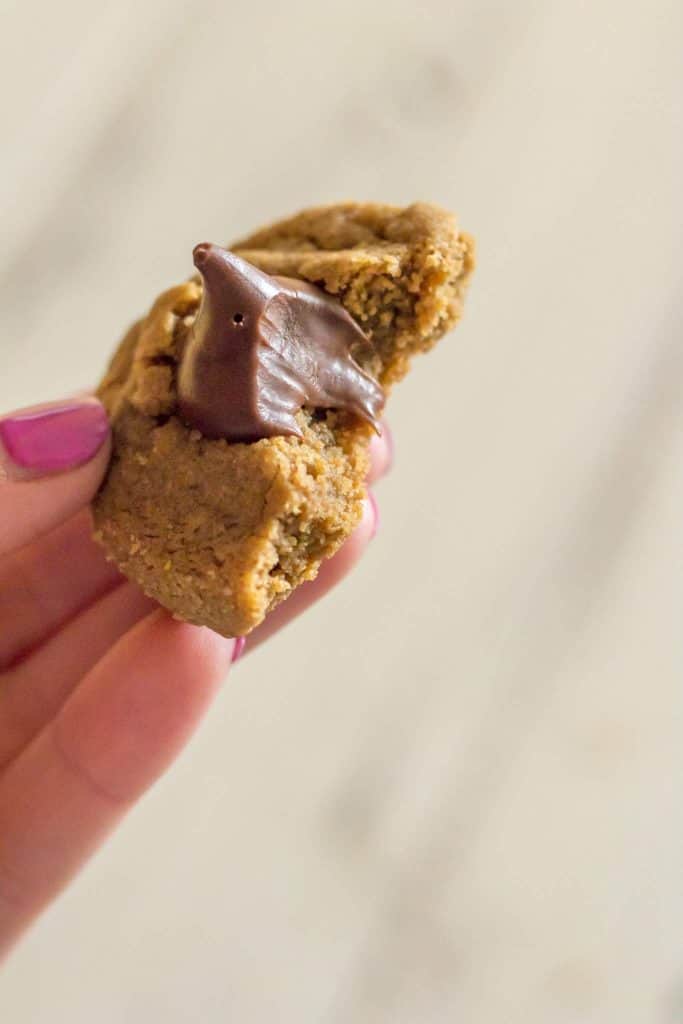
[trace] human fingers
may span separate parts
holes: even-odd
[[[90,510],[84,509],[40,539],[0,559],[0,621],[3,627],[0,633],[0,672],[51,635],[72,617],[122,580],[117,568],[106,560],[102,549],[92,538],[92,523]]]
[[[158,606],[133,584],[126,582],[116,587],[74,618],[50,639],[0,677],[0,770],[22,750],[58,712],[67,698],[83,677],[128,630]]]
[[[17,549],[53,529],[91,501],[106,470],[110,447],[109,425],[104,407],[94,398],[77,398],[7,414],[0,418],[0,556]]]
[[[142,794],[172,762],[202,718],[228,669],[235,645],[208,630],[175,621],[160,609],[132,628],[92,670],[49,725],[0,777],[0,951],[7,949],[39,911],[54,898]]]
[[[368,478],[368,482],[371,486],[389,472],[393,462],[394,452],[393,435],[387,423],[382,421],[382,435],[373,435],[370,444],[370,468]]]

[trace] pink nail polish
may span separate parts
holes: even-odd
[[[377,533],[380,523],[380,514],[378,504],[374,494],[371,490],[368,494],[368,498],[373,514],[373,524],[370,539],[373,539]]]
[[[0,420],[0,439],[7,455],[17,467],[39,473],[49,473],[76,467],[90,460],[101,447],[107,436],[109,428],[106,412],[98,400],[90,398],[65,402],[13,414]]]
[[[242,656],[244,652],[246,644],[246,637],[243,636],[236,638],[233,650],[232,661],[234,663],[239,660]]]

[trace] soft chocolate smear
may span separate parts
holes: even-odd
[[[179,413],[182,419],[207,437],[247,442],[277,435],[302,435],[295,414],[302,408],[348,410],[370,423],[379,433],[378,418],[385,401],[380,385],[360,368],[350,354],[351,344],[369,341],[340,303],[316,287],[298,280],[267,275],[229,251],[204,242],[194,249],[194,262],[203,279],[203,296],[181,360],[178,378]]]

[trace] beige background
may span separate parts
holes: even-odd
[[[681,636],[683,499],[683,189],[683,8],[679,0],[450,0],[442,2],[237,3],[179,0],[5,2],[0,40],[0,348],[0,407],[11,407],[90,385],[122,329],[164,286],[186,275],[193,242],[226,239],[308,203],[351,197],[392,200],[433,199],[455,209],[480,242],[480,265],[464,322],[394,397],[397,469],[379,491],[383,528],[357,575],[308,617],[240,666],[192,748],[16,953],[1,981],[0,1016],[10,1024],[205,1022],[664,1024],[683,1021],[683,724]]]

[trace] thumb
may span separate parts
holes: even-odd
[[[96,398],[86,397],[65,400],[7,414],[0,417],[0,555],[20,547],[57,526],[91,501],[105,473],[110,452],[109,425],[104,407]]]

